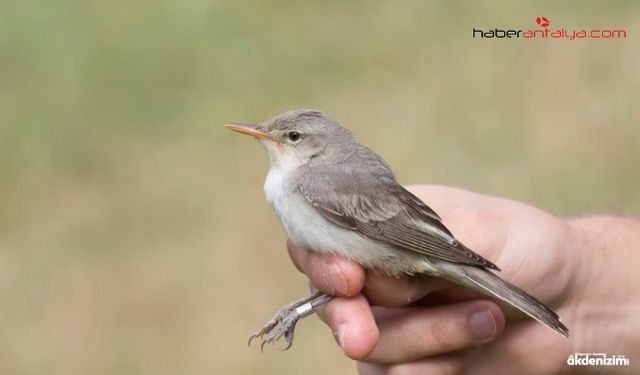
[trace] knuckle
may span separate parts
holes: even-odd
[[[451,347],[451,341],[452,333],[447,329],[446,324],[440,321],[434,321],[429,328],[429,339],[430,345],[435,352],[441,352]]]
[[[488,255],[498,250],[499,245],[498,239],[494,233],[487,233],[488,226],[494,226],[498,225],[498,219],[490,211],[474,205],[465,205],[459,207],[453,211],[447,218],[450,222],[454,236],[469,248],[483,255]]]
[[[359,375],[382,375],[387,374],[386,367],[378,364],[367,362],[361,361],[357,361],[357,371]]]
[[[490,213],[485,209],[483,209],[475,205],[464,205],[453,211],[451,215],[452,221],[459,223],[466,229],[475,227],[492,220]]]

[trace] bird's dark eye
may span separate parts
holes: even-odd
[[[292,142],[296,142],[297,141],[301,138],[301,134],[299,132],[295,131],[292,131],[288,133],[288,137]]]

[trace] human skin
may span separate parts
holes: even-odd
[[[288,242],[289,253],[296,267],[307,275],[316,289],[338,296],[319,311],[319,315],[331,328],[338,343],[347,356],[358,361],[358,371],[362,374],[492,374],[633,373],[640,361],[640,274],[636,270],[640,269],[640,222],[632,218],[612,216],[588,216],[565,220],[523,203],[443,186],[420,185],[408,188],[437,212],[445,224],[461,242],[502,268],[499,275],[552,307],[570,329],[570,338],[565,338],[544,325],[488,298],[448,282],[427,276],[394,278],[375,271],[365,270],[356,263],[336,256],[322,255],[300,249]],[[600,352],[628,355],[632,365],[625,367],[569,367],[567,357],[574,352]]]

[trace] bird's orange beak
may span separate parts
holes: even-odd
[[[225,124],[224,126],[229,129],[240,133],[252,136],[258,138],[273,141],[272,137],[263,131],[262,131],[260,126],[255,124]]]

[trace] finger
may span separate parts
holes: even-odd
[[[298,248],[291,240],[287,240],[286,246],[290,257],[295,267],[302,273],[306,273],[306,266],[308,258],[309,252],[303,249]]]
[[[467,365],[466,357],[464,353],[457,353],[455,354],[438,356],[434,357],[426,358],[407,363],[392,365],[388,365],[365,362],[357,362],[357,368],[359,375],[387,375],[391,374],[396,375],[420,375],[424,374],[437,375],[443,375],[458,374],[463,372]]]
[[[348,297],[359,294],[363,287],[365,282],[365,271],[360,265],[347,259],[331,255],[325,255],[309,254],[307,260],[306,268],[307,274],[313,285],[323,292],[333,295]]]
[[[307,275],[316,288],[328,294],[340,296],[353,296],[359,294],[364,285],[365,279],[365,273],[363,268],[358,264],[345,258],[333,255],[328,255],[320,254],[301,249],[296,246],[291,241],[287,241],[287,246],[290,256],[296,268]]]
[[[489,342],[496,338],[504,329],[504,316],[497,304],[487,300],[476,300],[456,304],[424,308],[405,308],[403,314],[395,314],[383,317],[377,320],[380,336],[374,350],[364,359],[369,362],[388,363],[411,362],[427,356],[442,354]]]
[[[433,292],[447,290],[455,286],[445,280],[424,275],[418,275],[411,277],[392,277],[375,272],[367,272],[366,282],[363,290],[369,301],[373,305],[389,307],[396,307],[405,306],[421,299],[428,294]]]
[[[530,319],[525,321],[515,322],[510,322],[509,329],[496,341],[482,349],[481,359],[474,362],[473,373],[481,375],[496,374],[554,374],[563,373],[562,369],[567,370],[567,354],[570,350],[571,342],[547,327]],[[531,361],[532,353],[544,353],[544,361],[535,361],[535,365]],[[507,352],[509,360],[506,360]]]
[[[373,349],[378,339],[379,332],[374,319],[373,314],[367,301],[363,295],[359,295],[351,298],[336,298],[324,306],[318,309],[318,316],[329,325],[332,330],[334,337],[346,355],[353,359],[360,359],[366,357]]]

